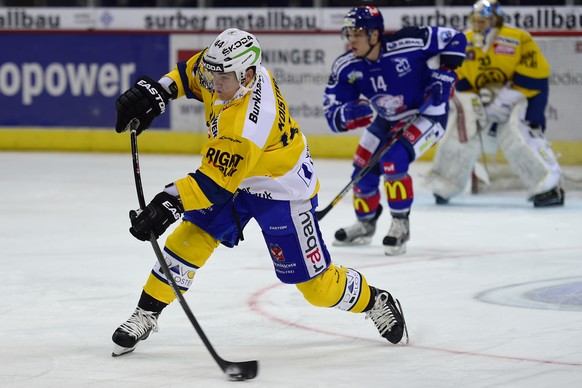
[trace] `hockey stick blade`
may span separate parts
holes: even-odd
[[[343,199],[345,195],[349,192],[356,183],[371,170],[372,170],[381,158],[413,123],[419,115],[427,109],[432,103],[432,99],[430,95],[418,110],[418,112],[409,118],[403,127],[398,130],[388,142],[381,147],[378,151],[374,153],[369,161],[336,196],[323,210],[314,212],[318,221],[322,220],[325,215],[338,203]]]
[[[229,379],[239,381],[252,379],[256,377],[258,373],[258,361],[254,360],[250,361],[236,362],[227,361],[220,357],[217,353],[199,324],[181,292],[165,260],[154,232],[150,230],[150,236],[149,240],[162,270],[182,308],[202,341],[209,352],[219,366]],[[135,184],[138,200],[141,210],[145,209],[145,200],[141,178],[141,173],[139,165],[139,159],[136,129],[132,125],[130,135]]]
[[[228,376],[230,380],[237,381],[249,380],[255,378],[258,372],[258,361],[254,360],[253,361],[239,362],[226,362],[226,366],[224,370]]]

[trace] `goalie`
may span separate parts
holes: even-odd
[[[456,86],[457,92],[453,98],[446,132],[435,155],[434,162],[426,182],[434,194],[437,204],[447,204],[450,198],[463,192],[470,178],[480,153],[495,154],[500,147],[511,169],[516,173],[528,190],[528,197],[536,207],[564,205],[564,192],[561,185],[561,170],[556,158],[544,134],[546,128],[545,109],[548,101],[550,68],[538,46],[527,31],[503,24],[504,14],[497,0],[479,0],[474,4],[470,19],[473,28],[465,32],[468,41],[465,61],[457,71],[459,80]]]

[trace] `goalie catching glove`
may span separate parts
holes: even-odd
[[[136,130],[138,135],[144,130],[149,128],[154,118],[165,112],[167,104],[172,96],[157,82],[146,76],[141,76],[132,87],[119,96],[116,102],[117,119],[116,126],[116,132],[121,133],[127,130],[128,124],[135,118],[139,120],[139,124]]]
[[[343,131],[352,130],[370,125],[374,116],[374,112],[367,100],[361,99],[360,100],[352,101],[345,104],[337,111],[336,118],[336,126],[339,131]]]
[[[148,241],[150,237],[150,231],[154,232],[156,239],[165,232],[170,225],[181,218],[181,216],[184,211],[180,199],[164,191],[156,195],[150,203],[144,210],[130,211],[130,218],[132,226],[129,230],[134,237],[142,241]]]

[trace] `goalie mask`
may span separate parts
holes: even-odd
[[[473,44],[477,47],[483,48],[483,51],[487,51],[495,39],[499,30],[503,25],[504,12],[497,0],[478,0],[473,6],[473,8],[469,18],[473,32]]]
[[[492,28],[502,28],[504,13],[499,3],[495,0],[478,0],[473,6],[470,16],[470,20],[472,24],[473,31],[480,34],[487,35]]]
[[[256,75],[250,84],[247,84],[246,71],[249,67],[255,67],[255,74],[257,73],[257,69],[261,64],[261,49],[258,41],[255,36],[247,32],[234,28],[223,31],[209,47],[203,58],[203,66],[207,75],[211,76],[212,72],[225,73],[234,72],[237,79],[241,87],[237,93],[235,98],[239,98],[247,92],[253,89],[256,83],[257,77]]]

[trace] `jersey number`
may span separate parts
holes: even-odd
[[[478,58],[480,69],[482,69],[486,68],[491,65],[491,60],[488,55],[484,56],[486,57]]]
[[[371,83],[375,93],[378,93],[379,90],[383,90],[381,91],[385,92],[387,91],[387,86],[382,76],[379,76],[375,78],[374,77],[370,77],[370,81]]]

